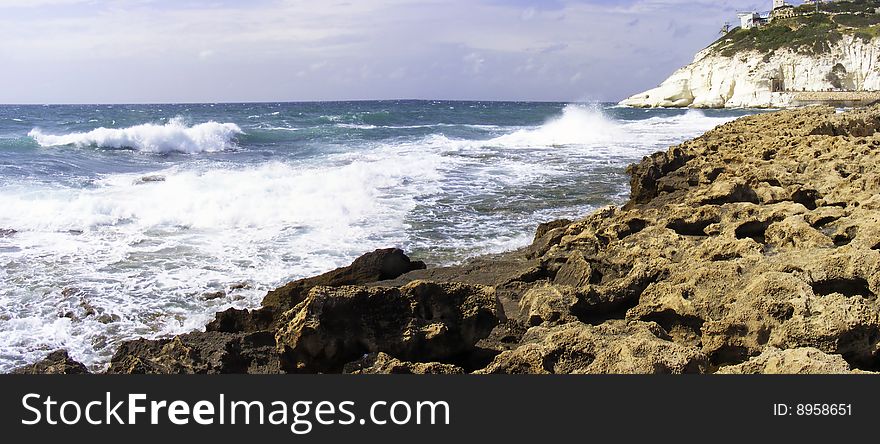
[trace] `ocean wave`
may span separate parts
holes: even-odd
[[[167,153],[174,152],[187,153],[214,152],[233,148],[235,136],[244,133],[239,126],[233,123],[220,123],[212,121],[187,126],[183,118],[177,116],[164,125],[148,123],[124,128],[108,128],[102,127],[86,132],[78,132],[62,135],[53,135],[45,134],[36,127],[27,134],[41,146],[46,147],[70,145],[79,147],[92,146],[100,148],[121,149],[133,149],[138,151],[154,153]]]
[[[359,129],[366,130],[379,128],[375,125],[367,124],[356,124],[342,123],[338,123],[334,125],[339,128],[352,129]]]
[[[119,340],[177,334],[200,328],[219,310],[256,306],[267,290],[292,279],[315,274],[341,266],[365,251],[405,242],[405,216],[419,203],[417,199],[437,192],[438,169],[445,162],[438,154],[415,152],[401,154],[390,149],[351,159],[341,156],[323,165],[277,162],[246,166],[188,165],[135,174],[123,173],[106,175],[85,188],[37,184],[24,180],[6,185],[0,195],[0,227],[17,227],[15,238],[0,238],[0,247],[16,247],[5,254],[4,262],[27,266],[7,269],[0,282],[11,291],[0,295],[0,327],[6,334],[0,336],[0,372],[39,358],[48,349],[65,348],[88,366],[106,363]],[[206,301],[200,296],[207,291],[226,291],[227,297]],[[24,309],[9,301],[25,300],[39,292],[40,296]],[[98,319],[103,312],[119,318],[108,325]],[[249,289],[229,288],[239,282],[253,283]],[[98,313],[83,311],[84,300]],[[73,313],[60,319],[58,313]],[[39,289],[52,289],[49,295]]]
[[[562,115],[553,119],[538,127],[518,130],[512,133],[491,139],[487,143],[495,145],[511,147],[529,147],[542,146],[547,147],[569,145],[584,145],[614,141],[621,135],[622,131],[619,123],[609,118],[597,107],[569,104],[564,107]]]

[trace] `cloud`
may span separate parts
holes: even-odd
[[[470,72],[472,74],[479,74],[483,68],[485,60],[479,53],[473,52],[464,56],[462,59],[466,67],[466,71]]]
[[[226,0],[143,0],[135,1],[43,0],[19,1],[0,0],[0,55],[6,66],[0,72],[0,82],[21,86],[0,90],[0,102],[24,102],[304,100],[407,97],[440,98],[567,100],[588,97],[614,100],[654,85],[714,39],[720,25],[736,18],[729,12],[766,3],[746,0],[369,0],[346,1],[260,0],[245,2]]]
[[[89,3],[93,0],[0,0],[0,9],[14,9],[37,8],[47,6],[52,6]]]

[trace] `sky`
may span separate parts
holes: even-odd
[[[657,85],[677,68],[691,61],[695,53],[717,39],[724,22],[737,23],[737,11],[770,9],[769,0],[195,0],[0,0],[0,103],[149,103],[398,99],[586,101],[615,101]]]

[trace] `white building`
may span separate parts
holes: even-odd
[[[767,22],[767,18],[762,16],[756,12],[747,12],[743,13],[739,13],[738,16],[740,19],[741,23],[740,27],[743,29],[749,29],[757,27],[762,25]]]

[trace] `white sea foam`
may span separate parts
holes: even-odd
[[[219,309],[256,306],[267,290],[291,278],[313,275],[347,263],[372,248],[396,246],[439,258],[448,251],[451,256],[508,250],[529,243],[536,223],[558,217],[574,217],[592,209],[590,201],[579,194],[595,193],[595,186],[619,179],[606,192],[619,200],[627,192],[622,167],[644,155],[707,130],[729,118],[710,118],[697,111],[670,117],[629,121],[613,120],[597,109],[571,105],[559,116],[542,125],[518,129],[490,140],[456,139],[439,131],[419,139],[369,142],[345,152],[309,158],[239,164],[192,162],[138,174],[110,174],[99,177],[83,188],[21,180],[3,182],[0,191],[0,227],[19,231],[0,242],[0,371],[39,359],[52,349],[67,348],[75,358],[96,367],[106,362],[120,340],[141,336],[154,337],[200,329]],[[532,213],[517,208],[511,201],[550,199],[546,185],[562,185],[570,196],[563,196],[558,206],[540,207]],[[90,131],[63,143],[103,146]],[[226,298],[202,299],[204,292],[226,290]],[[143,181],[144,175],[162,175],[163,181]],[[177,122],[182,131],[199,128]],[[148,125],[153,130],[168,125]]]
[[[526,146],[546,146],[579,145],[610,142],[619,137],[621,133],[619,124],[606,116],[597,108],[571,104],[565,107],[561,116],[555,118],[536,128],[521,129],[509,134],[492,139],[490,143],[505,146],[517,147]]]
[[[354,124],[342,123],[338,123],[334,125],[339,128],[354,129],[373,129],[377,128],[377,126],[369,124]]]
[[[144,174],[112,174],[99,179],[86,189],[24,182],[6,185],[0,195],[0,227],[17,227],[14,237],[0,238],[0,275],[0,349],[0,371],[8,370],[11,356],[18,362],[36,360],[48,350],[63,347],[88,365],[105,363],[118,340],[143,336],[153,337],[199,329],[219,310],[232,306],[242,308],[256,305],[266,290],[293,278],[316,274],[350,262],[353,258],[373,248],[401,245],[407,241],[404,217],[416,204],[416,198],[436,194],[443,160],[441,155],[388,145],[355,155],[349,153],[323,158],[319,163],[276,161],[250,166],[187,165],[149,173],[164,176],[164,181],[138,181]],[[207,301],[200,296],[209,291],[227,290],[226,298]],[[237,282],[250,282],[249,289],[230,289]]]
[[[234,137],[243,133],[239,126],[233,123],[220,123],[212,121],[187,126],[183,118],[177,117],[162,125],[148,123],[125,128],[106,128],[102,127],[86,132],[79,132],[62,135],[49,135],[36,128],[27,133],[40,145],[45,147],[71,145],[80,147],[87,146],[95,146],[101,148],[132,149],[145,152],[158,153],[180,152],[185,153],[192,153],[222,151],[234,147]]]

